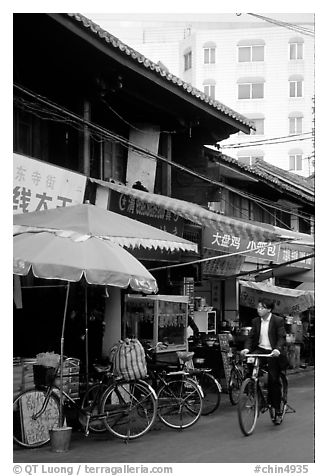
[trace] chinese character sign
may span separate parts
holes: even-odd
[[[245,256],[241,255],[235,255],[224,258],[220,258],[207,261],[202,263],[202,273],[205,275],[225,275],[227,276],[237,274],[239,273],[243,264],[245,260]],[[224,253],[210,249],[203,248],[203,257],[208,258],[216,256],[223,255]]]
[[[109,200],[108,209],[115,212],[129,217],[155,227],[172,234],[183,237],[183,219],[168,209],[153,203],[149,203],[138,198],[111,190]],[[98,186],[97,191],[97,198],[96,203],[98,203],[98,198],[103,188]]]
[[[13,186],[13,213],[24,213],[44,210],[83,203],[86,183],[86,177],[80,174],[58,167],[14,153]]]
[[[203,236],[203,245],[207,248],[227,253],[235,253],[247,251],[249,255],[264,259],[269,259],[270,261],[277,262],[279,250],[279,245],[268,241],[255,241],[250,238],[248,239],[218,230],[213,230],[212,228],[206,227]]]

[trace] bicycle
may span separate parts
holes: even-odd
[[[190,378],[189,373],[183,370],[179,370],[169,371],[169,364],[154,363],[152,353],[160,343],[152,348],[145,348],[147,362],[148,374],[152,385],[157,392],[158,400],[158,408],[157,413],[159,418],[162,423],[171,428],[180,430],[188,428],[195,424],[201,416],[204,396],[201,387],[197,384],[193,378]]]
[[[211,369],[205,368],[195,368],[192,359],[194,355],[194,352],[176,352],[180,363],[180,369],[188,372],[189,376],[194,379],[197,384],[201,387],[204,395],[203,401],[203,405],[201,414],[206,416],[214,412],[220,406],[221,398],[222,388],[219,382],[211,373]]]
[[[100,412],[100,405],[102,397],[107,389],[113,381],[112,364],[108,366],[95,365],[94,363],[93,368],[97,375],[96,379],[97,381],[96,383],[92,383],[87,389],[83,396],[81,403],[81,408],[86,411],[88,411],[92,414],[96,414]],[[91,420],[89,423],[89,428],[91,432],[97,433],[101,433],[107,431],[106,425],[104,423],[103,418],[98,420]]]
[[[102,420],[108,431],[115,436],[126,441],[140,437],[150,430],[155,420],[157,412],[157,395],[150,385],[143,380],[129,381],[112,376],[113,380],[102,395],[100,400],[94,399],[87,407],[83,408],[67,392],[63,391],[64,406],[68,403],[79,410],[79,415],[85,418],[85,423],[80,422],[84,428],[85,437],[89,435],[90,422]],[[61,426],[60,415],[59,389],[57,385],[59,368],[57,368],[49,383],[45,385],[39,385],[32,389],[24,391],[15,398],[13,403],[14,431],[13,438],[15,442],[21,446],[29,448],[41,447],[50,441],[50,430]]]
[[[275,411],[268,401],[267,389],[265,389],[262,380],[263,375],[267,374],[267,371],[260,369],[260,358],[275,358],[268,354],[247,354],[246,358],[247,364],[253,366],[251,377],[247,377],[243,382],[240,391],[238,405],[238,419],[241,430],[245,436],[251,435],[254,431],[259,414],[269,410],[271,419],[274,424],[281,424],[287,411],[294,413],[296,411],[290,407],[287,402],[288,390],[288,382],[285,373],[280,372],[281,386],[281,420],[278,422],[275,417]]]
[[[237,405],[239,400],[240,389],[244,380],[245,376],[245,369],[239,353],[235,353],[229,352],[228,355],[229,361],[231,368],[230,375],[228,383],[228,392],[230,401],[232,405]]]

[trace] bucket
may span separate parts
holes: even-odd
[[[69,450],[70,444],[71,439],[72,427],[63,427],[59,428],[54,428],[48,432],[50,433],[51,450],[55,452],[66,452]]]

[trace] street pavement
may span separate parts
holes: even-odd
[[[167,428],[161,422],[156,421],[154,428],[140,439],[126,443],[108,434],[90,434],[87,438],[80,432],[73,432],[70,450],[65,453],[54,453],[49,445],[41,448],[27,449],[14,446],[13,455],[13,463],[115,463],[252,463],[257,462],[314,463],[314,370],[312,366],[302,371],[288,373],[289,385],[289,403],[297,412],[286,414],[285,419],[281,426],[273,425],[267,413],[260,415],[254,433],[248,437],[243,436],[238,424],[236,407],[231,405],[227,394],[223,393],[219,409],[211,415],[201,417],[195,425],[187,430],[179,431]]]

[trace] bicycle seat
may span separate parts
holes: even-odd
[[[111,372],[112,368],[112,365],[105,366],[99,365],[94,365],[93,367],[96,372],[99,373],[106,373]]]

